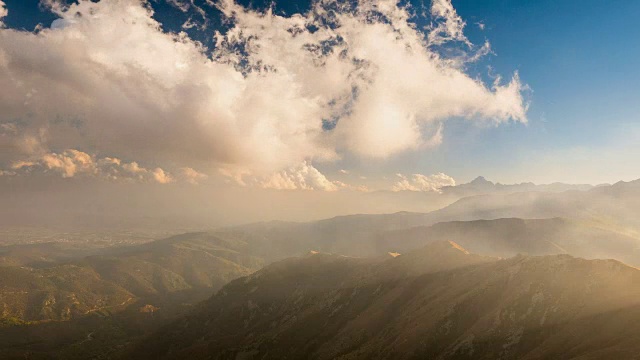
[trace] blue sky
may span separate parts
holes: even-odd
[[[638,65],[640,58],[640,47],[636,45],[640,32],[637,21],[640,16],[640,1],[550,1],[503,0],[492,1],[453,0],[453,6],[466,23],[465,34],[475,44],[482,44],[486,39],[490,42],[493,53],[466,67],[469,74],[489,82],[493,73],[508,78],[517,70],[523,83],[531,88],[524,94],[530,105],[527,115],[528,124],[509,122],[494,126],[472,124],[466,119],[455,119],[444,124],[443,142],[439,147],[401,153],[381,161],[346,154],[341,161],[317,163],[317,168],[326,174],[340,177],[338,170],[348,168],[350,173],[369,178],[397,173],[448,174],[461,183],[480,175],[505,183],[532,181],[546,183],[557,181],[581,183],[599,183],[640,178],[640,168],[634,167],[640,148],[640,101],[640,71]],[[10,14],[3,20],[9,28],[32,30],[38,23],[49,24],[57,17],[38,6],[38,0],[4,0]],[[176,30],[188,16],[163,2],[152,2],[158,20],[169,30]],[[222,26],[216,13],[208,8],[213,24],[205,33],[192,30],[192,37],[209,44],[213,30]],[[276,2],[276,12],[288,14],[309,8],[299,2],[282,2]],[[252,2],[254,7],[263,7],[259,2]]]
[[[635,139],[628,129],[637,127],[640,111],[637,100],[640,94],[638,62],[640,47],[633,45],[640,33],[635,23],[640,15],[640,3],[630,1],[498,1],[485,2],[461,1],[453,3],[463,18],[477,17],[487,24],[485,32],[498,55],[487,60],[501,73],[518,68],[523,79],[533,89],[528,128],[510,127],[497,128],[485,134],[482,143],[489,144],[482,153],[496,160],[487,167],[494,167],[506,164],[526,173],[519,165],[531,161],[541,161],[541,154],[565,154],[571,159],[573,152],[590,148],[594,159],[582,159],[581,164],[575,164],[577,172],[593,173],[594,181],[615,181],[616,177],[606,178],[613,172],[627,179],[640,177],[632,162],[623,162],[623,169],[607,169],[608,164],[597,158],[599,152],[611,150],[628,160],[626,147],[618,148],[623,142],[632,147]],[[591,166],[593,170],[580,170]]]

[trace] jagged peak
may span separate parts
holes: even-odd
[[[492,182],[488,180],[483,176],[479,176],[477,177],[468,184],[472,184],[477,185],[484,184],[489,184],[493,185],[493,182]]]

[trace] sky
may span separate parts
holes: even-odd
[[[631,1],[474,1],[470,0],[398,1],[389,0],[315,1],[113,0],[66,2],[51,0],[2,0],[0,12],[0,177],[13,184],[32,182],[52,187],[64,180],[100,184],[111,183],[227,187],[270,190],[343,191],[407,190],[437,192],[440,187],[468,182],[479,175],[500,183],[609,183],[640,178],[640,168],[633,166],[640,154],[639,47],[633,45],[640,34],[636,22],[640,13],[640,3]]]

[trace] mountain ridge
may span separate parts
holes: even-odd
[[[233,281],[187,317],[165,328],[144,342],[132,354],[141,358],[176,359],[187,358],[287,358],[334,359],[384,357],[384,358],[499,359],[535,358],[536,357],[576,358],[596,353],[596,345],[585,345],[584,339],[576,339],[570,335],[579,330],[583,319],[591,318],[604,327],[640,312],[640,271],[613,260],[584,260],[569,255],[519,256],[391,279],[372,275],[379,280],[361,281],[351,285],[342,281],[345,278],[340,270],[333,276],[320,266],[310,273],[300,274],[297,268],[281,267]],[[630,332],[621,337],[619,330],[614,335],[623,340],[610,348],[597,349],[602,354],[630,353],[639,349],[639,334]],[[592,333],[586,344],[600,344],[602,341],[610,341],[612,334]],[[343,265],[366,268],[372,264],[350,263],[350,258],[342,258]],[[454,248],[451,243],[440,243],[445,250]],[[313,256],[299,259],[298,262],[313,261]],[[402,258],[405,254],[384,262]],[[590,279],[587,283],[578,279]],[[277,290],[270,285],[278,284]]]

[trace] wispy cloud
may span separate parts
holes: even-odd
[[[440,45],[452,41],[456,41],[461,42],[469,46],[472,46],[470,42],[464,34],[465,21],[458,15],[450,0],[433,0],[431,7],[431,14],[435,21],[435,23],[428,35],[429,45]]]

